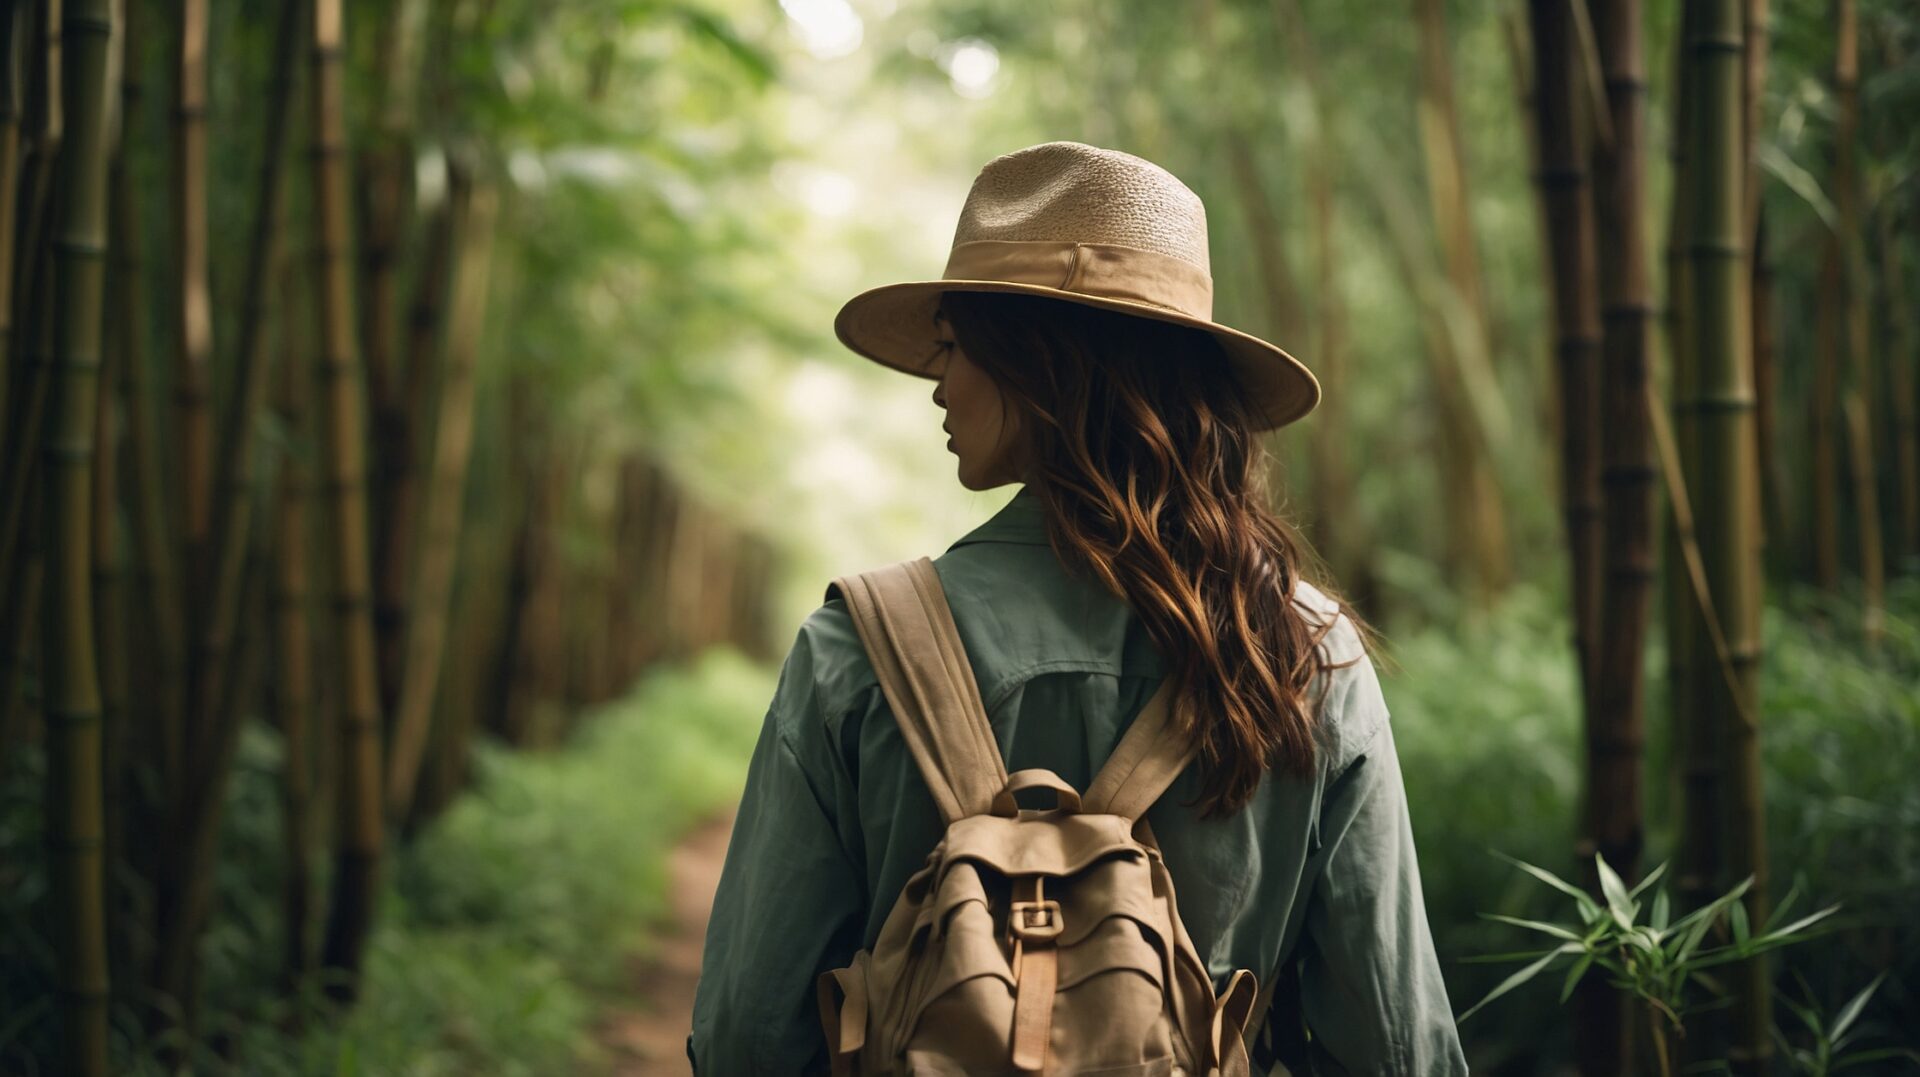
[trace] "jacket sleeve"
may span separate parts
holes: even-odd
[[[821,764],[827,749],[805,628],[787,658],[752,758],[708,926],[688,1045],[689,1060],[697,1074],[735,1075],[825,1072],[825,1044],[815,999],[815,978],[819,972],[843,964],[856,947],[865,901],[861,875],[845,851],[834,818],[831,766]]]
[[[1468,1073],[1427,921],[1401,773],[1378,682],[1369,661],[1362,660],[1345,702],[1368,717],[1348,763],[1328,781],[1320,810],[1320,867],[1307,905],[1304,944],[1300,949],[1299,986],[1314,1073],[1439,1076]]]

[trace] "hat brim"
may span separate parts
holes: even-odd
[[[864,291],[846,302],[833,321],[837,338],[854,352],[888,367],[924,378],[937,378],[934,318],[942,293],[951,291],[1012,293],[1043,296],[1203,330],[1219,340],[1237,378],[1262,418],[1256,429],[1273,430],[1305,417],[1318,404],[1321,392],[1317,378],[1304,364],[1280,347],[1231,327],[1147,303],[1089,295],[1041,285],[988,280],[941,280],[889,284]]]

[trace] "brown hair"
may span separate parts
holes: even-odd
[[[941,307],[965,356],[997,382],[1028,471],[1028,484],[1044,506],[1051,545],[1069,571],[1088,574],[1132,606],[1179,680],[1171,717],[1176,727],[1199,737],[1202,816],[1222,816],[1245,806],[1268,768],[1306,776],[1315,762],[1315,719],[1307,695],[1317,671],[1336,668],[1317,646],[1338,619],[1312,620],[1293,600],[1304,568],[1348,617],[1365,644],[1373,630],[1326,584],[1324,568],[1292,526],[1267,507],[1267,453],[1218,340],[1201,330],[1041,296],[948,292]]]

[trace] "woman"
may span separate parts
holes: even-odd
[[[1179,678],[1173,721],[1199,739],[1197,760],[1146,815],[1164,852],[1187,931],[1216,979],[1247,967],[1278,988],[1255,1053],[1261,1066],[1277,1058],[1296,1071],[1428,1075],[1466,1072],[1427,926],[1392,734],[1359,617],[1329,590],[1302,578],[1308,557],[1287,525],[1264,508],[1259,432],[1294,421],[1318,403],[1313,375],[1280,348],[1212,321],[1204,207],[1178,179],[1141,158],[1072,142],[1052,142],[1002,156],[983,168],[964,205],[944,279],[876,288],[850,300],[835,323],[841,340],[866,357],[936,381],[961,484],[975,491],[1022,483],[1009,504],[934,560],[1009,770],[1044,766],[1082,790],[1165,676]],[[753,760],[709,927],[688,1055],[701,1074],[796,1073],[823,1070],[825,1045],[811,991],[815,977],[872,944],[903,883],[941,837],[941,821],[905,747],[842,600],[835,596],[806,619],[787,658]]]

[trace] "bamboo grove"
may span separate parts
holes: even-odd
[[[888,267],[924,272],[908,221],[883,216],[1013,146],[1073,137],[1164,162],[1207,202],[1220,320],[1295,343],[1326,391],[1312,419],[1274,437],[1274,485],[1333,574],[1376,621],[1471,633],[1545,576],[1566,625],[1579,731],[1567,762],[1578,802],[1546,840],[1597,895],[1596,853],[1631,883],[1666,859],[1677,904],[1695,908],[1752,876],[1741,917],[1760,925],[1795,873],[1770,861],[1765,747],[1784,731],[1762,690],[1774,597],[1806,580],[1824,591],[1822,615],[1868,648],[1896,629],[1887,596],[1920,568],[1920,343],[1915,327],[1920,18],[1898,0],[1517,0],[1354,5],[1327,0],[1076,0],[1040,10],[1017,0],[854,0],[868,35],[856,53],[809,64],[790,31],[805,5],[699,0],[564,4],[538,0],[18,0],[0,18],[0,821],[25,789],[35,797],[32,863],[0,858],[0,891],[33,913],[0,941],[0,1069],[23,1051],[55,1072],[98,1073],[128,1053],[234,1061],[215,998],[226,885],[273,892],[275,991],[352,1006],[393,866],[470,786],[490,739],[532,750],[561,744],[585,708],[716,642],[770,657],[770,602],[796,538],[749,526],[727,486],[777,485],[794,447],[742,420],[688,452],[681,414],[767,415],[728,374],[838,353],[823,310]],[[1651,1073],[1725,1059],[1741,1074],[1783,1070],[1771,1033],[1798,968],[1776,959],[1720,969],[1719,998],[1663,1046],[1657,1017],[1590,973],[1571,996],[1571,1053],[1585,1074]],[[774,208],[783,163],[902,181],[833,233]],[[271,871],[236,854],[230,839],[250,734],[270,733],[278,840]],[[1001,90],[959,107],[942,49],[973,38],[993,45]],[[729,368],[713,359],[742,332],[779,362]],[[1886,928],[1851,969],[1900,967]],[[808,496],[856,505],[831,475]]]
[[[457,73],[446,70],[448,43],[479,33],[471,6],[295,0],[249,13],[232,32],[260,37],[259,61],[231,73],[258,82],[243,116],[211,109],[208,0],[44,0],[6,7],[0,128],[0,459],[0,765],[44,758],[46,967],[8,971],[9,1018],[59,1029],[57,1072],[107,1073],[110,1036],[153,1037],[180,1058],[198,1033],[202,941],[222,866],[224,796],[244,723],[269,722],[284,739],[286,987],[351,1000],[376,911],[384,855],[441,811],[467,780],[470,744],[483,733],[529,748],[557,742],[582,706],[620,693],[642,666],[725,640],[763,654],[773,547],[701,502],[640,444],[598,445],[530,407],[508,407],[490,440],[511,450],[506,502],[466,496],[476,438],[486,339],[503,291],[489,275],[504,199],[497,158],[461,135]],[[583,528],[623,551],[584,569],[561,542]],[[234,196],[247,206],[245,228],[215,230],[209,201]],[[223,181],[215,169],[245,159],[245,180]],[[441,177],[433,190],[417,179],[422,159]],[[524,404],[536,390],[516,382],[508,395]],[[375,23],[353,35],[349,16]]]
[[[1656,580],[1663,578],[1667,665],[1680,811],[1676,883],[1685,902],[1698,906],[1749,877],[1745,922],[1764,923],[1771,897],[1760,751],[1765,707],[1758,693],[1765,551],[1769,537],[1810,540],[1817,580],[1835,586],[1842,444],[1850,472],[1865,638],[1878,632],[1884,573],[1876,459],[1899,460],[1898,498],[1911,503],[1909,426],[1914,403],[1911,343],[1871,355],[1866,330],[1867,278],[1854,141],[1859,123],[1856,14],[1851,0],[1835,0],[1831,90],[1839,113],[1826,186],[1837,212],[1818,219],[1822,254],[1816,347],[1802,357],[1816,386],[1807,416],[1815,468],[1811,536],[1781,506],[1789,491],[1774,488],[1775,513],[1763,517],[1763,485],[1775,470],[1773,430],[1780,417],[1763,194],[1769,18],[1767,0],[1684,0],[1676,15],[1663,312],[1650,288],[1648,82],[1640,4],[1531,0],[1526,18],[1533,60],[1529,90],[1552,300],[1562,454],[1561,480],[1588,757],[1580,860],[1599,854],[1631,879],[1644,869],[1642,745],[1646,742],[1641,657]],[[1730,1006],[1689,1024],[1683,1059],[1658,1058],[1659,1067],[1724,1058],[1739,1073],[1773,1069],[1771,974],[1763,957],[1740,963],[1726,980]],[[1626,1013],[1626,999],[1588,977],[1575,1029],[1584,1073],[1643,1072],[1656,1064],[1643,1032],[1651,1015]],[[1655,480],[1666,487],[1664,577],[1655,576]],[[1657,314],[1664,313],[1665,387],[1651,377]],[[1890,311],[1904,307],[1897,278],[1878,281]],[[1897,267],[1903,255],[1884,232],[1883,267]],[[1915,551],[1911,527],[1900,533],[1901,550]],[[1880,219],[1894,221],[1901,210],[1883,203]],[[1868,399],[1891,404],[1877,415]]]

